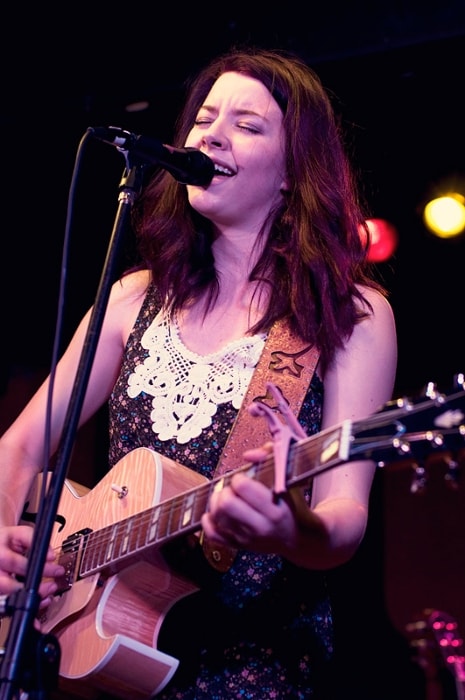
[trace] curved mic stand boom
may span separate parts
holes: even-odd
[[[104,266],[83,347],[57,455],[56,462],[46,494],[40,505],[35,527],[24,587],[17,593],[8,597],[5,606],[5,612],[11,619],[0,671],[0,700],[11,700],[27,696],[38,700],[48,697],[48,692],[57,687],[60,658],[60,647],[57,639],[52,634],[44,635],[34,628],[34,622],[39,608],[40,600],[38,593],[49,544],[67,471],[84,398],[115,272],[119,245],[126,227],[130,210],[142,187],[142,168],[140,163],[132,164],[129,154],[125,153],[126,165],[119,187],[118,208]]]

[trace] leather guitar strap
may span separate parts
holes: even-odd
[[[245,449],[260,446],[270,440],[267,422],[252,417],[247,410],[251,402],[261,402],[273,407],[274,401],[266,389],[266,383],[271,382],[278,387],[293,413],[297,417],[319,359],[319,353],[315,346],[307,344],[293,334],[285,321],[277,321],[271,329],[236,418],[216,468],[215,477],[243,466],[243,453]],[[237,550],[208,543],[207,537],[202,537],[202,547],[207,560],[216,569],[223,572],[227,571],[233,562]]]

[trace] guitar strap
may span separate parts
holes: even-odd
[[[274,399],[266,388],[266,383],[271,382],[278,387],[293,414],[297,416],[307,391],[319,358],[319,352],[315,346],[306,343],[292,332],[285,320],[278,320],[271,328],[238,413],[219,460],[215,477],[240,467],[243,463],[243,453],[245,449],[260,446],[270,439],[267,422],[252,417],[247,409],[251,402],[261,402],[272,408],[276,408]],[[202,545],[204,554],[211,565],[216,569],[223,572],[227,571],[233,562],[237,550],[212,544],[202,535]]]

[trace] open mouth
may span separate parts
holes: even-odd
[[[223,166],[216,163],[214,165],[214,174],[217,175],[228,177],[234,176],[235,172],[224,166]]]

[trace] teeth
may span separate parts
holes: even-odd
[[[220,173],[224,175],[230,176],[234,175],[234,172],[226,167],[215,164],[215,172]]]

